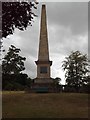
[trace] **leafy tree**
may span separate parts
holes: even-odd
[[[32,11],[33,7],[35,9],[37,9],[37,2],[30,2],[26,1],[28,2],[2,2],[2,37],[6,37],[11,34],[13,34],[15,28],[18,28],[19,30],[23,30],[27,28],[28,25],[31,25],[31,21],[33,20],[34,16],[36,16]]]
[[[10,46],[9,49],[7,53],[3,59],[2,64],[2,68],[3,74],[19,74],[21,71],[25,70],[24,63],[24,62],[26,59],[26,58],[19,55],[19,53],[21,50],[12,45],[11,44],[11,48]]]
[[[87,55],[83,55],[81,52],[77,51],[73,52],[69,55],[69,56],[65,58],[65,61],[63,61],[63,65],[62,66],[63,68],[66,72],[65,76],[66,78],[66,84],[68,85],[75,86],[78,91],[78,88],[84,84],[88,84],[86,83],[88,82],[86,78],[87,76],[88,71],[89,73],[88,64],[89,66],[88,61]]]
[[[54,79],[53,80],[53,84],[54,86],[53,87],[55,92],[60,92],[61,91],[60,84],[59,84],[61,80],[61,78],[57,77]]]
[[[54,83],[57,87],[58,86],[61,80],[61,78],[57,77],[54,79]]]
[[[18,74],[2,74],[2,89],[5,90],[25,90],[27,88],[28,89],[29,88],[30,89],[31,84],[32,80],[29,78],[27,74],[20,73]]]
[[[87,75],[85,78],[87,82],[88,85],[90,85],[90,75]]]

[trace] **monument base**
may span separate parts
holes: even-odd
[[[55,91],[53,79],[51,78],[35,78],[34,81],[31,86],[31,92],[42,93],[54,92]]]

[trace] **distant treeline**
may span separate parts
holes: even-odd
[[[2,90],[13,90],[11,91],[16,90],[21,90],[19,91],[26,90],[30,90],[33,82],[33,79],[27,77],[29,76],[26,74],[21,74],[23,73],[19,74],[2,74]],[[79,93],[77,92],[82,93],[89,93],[90,91],[90,85],[88,84],[85,85],[85,84],[81,86],[77,87],[78,86],[65,85],[53,84],[56,85],[54,87],[55,89],[56,87],[55,92],[70,92]]]
[[[2,89],[5,90],[24,90],[28,88],[30,88],[30,87],[32,80],[29,78],[28,78],[27,74],[21,74],[23,73],[19,74],[2,74]]]
[[[71,86],[67,85],[59,85],[57,89],[57,92],[67,92],[80,93],[90,93],[90,85],[87,84],[82,86],[76,87],[78,86],[73,86],[69,85]]]

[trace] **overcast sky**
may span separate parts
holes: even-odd
[[[60,83],[64,84],[65,82],[64,77],[64,73],[61,66],[62,66],[62,62],[65,58],[67,56],[73,51],[79,50],[80,51],[84,54],[87,54],[88,52],[88,3],[86,2],[48,2],[44,4],[46,4],[47,20],[48,35],[49,49],[50,60],[54,61],[53,62],[51,69],[51,77],[55,78],[56,77],[60,77],[62,80],[62,82]],[[6,52],[11,44],[12,44],[21,49],[21,55],[26,57],[25,66],[26,70],[24,72],[28,74],[29,77],[34,78],[36,77],[36,66],[34,60],[35,62],[38,58],[39,39],[40,31],[40,23],[41,11],[41,7],[43,3],[39,3],[37,10],[35,10],[35,12],[38,16],[39,17],[35,18],[34,22],[32,22],[32,26],[29,26],[26,31],[20,31],[16,29],[14,34],[10,36],[9,36],[5,39],[3,44],[5,49],[6,49]]]

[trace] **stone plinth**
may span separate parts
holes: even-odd
[[[34,92],[43,92],[41,93],[45,92],[43,93],[48,92],[54,92],[54,83],[52,78],[40,78],[42,79],[38,78],[36,78],[35,77],[34,82],[31,87],[31,91]]]

